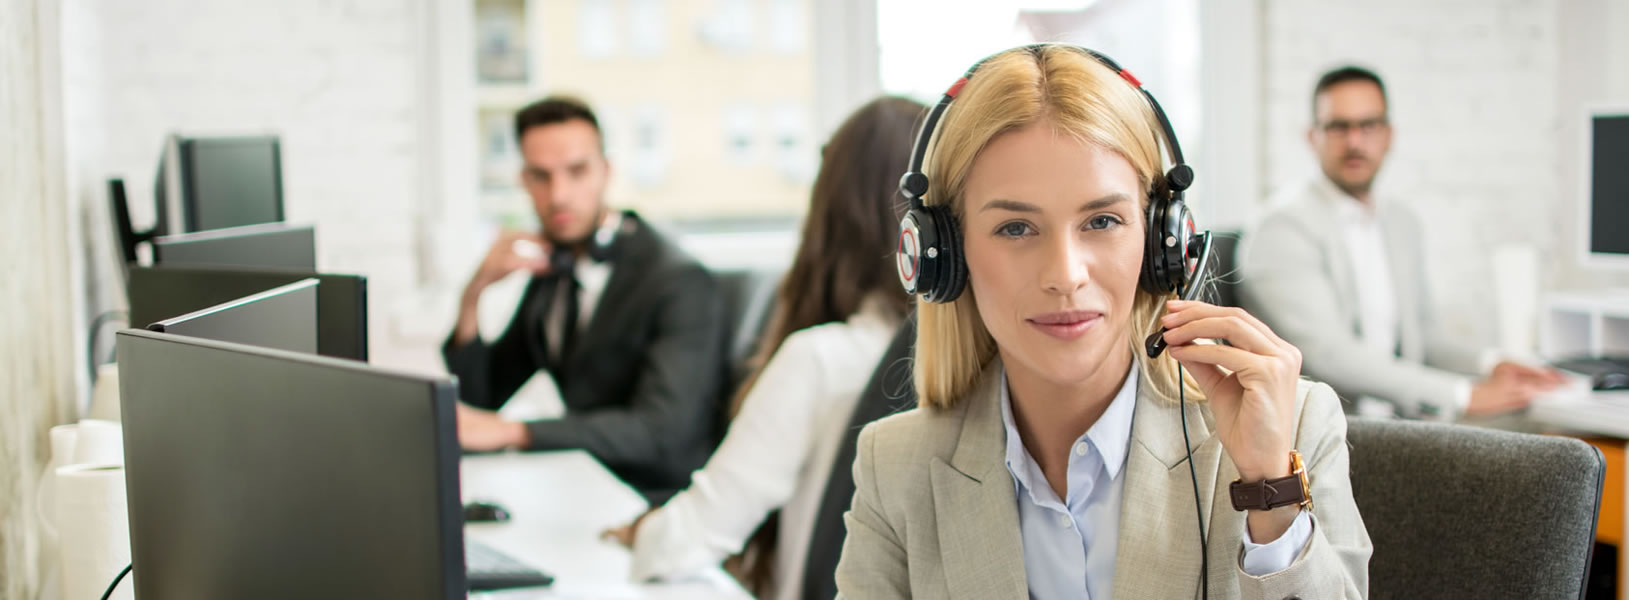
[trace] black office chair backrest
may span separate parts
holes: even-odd
[[[1505,432],[1473,427],[1400,421],[1355,419],[1350,422],[1351,479],[1355,500],[1375,548],[1369,567],[1371,599],[1439,597],[1472,598],[1582,599],[1592,551],[1605,461],[1597,449],[1576,439]]]
[[[817,511],[806,559],[803,587],[803,600],[832,600],[837,594],[835,575],[846,533],[843,515],[848,509],[855,489],[852,467],[856,454],[856,444],[860,430],[868,423],[916,406],[917,398],[913,385],[911,360],[915,337],[914,314],[902,324],[863,390],[852,413],[842,441],[835,455],[821,503]]]

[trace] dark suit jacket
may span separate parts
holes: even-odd
[[[462,401],[487,409],[498,409],[531,377],[541,372],[555,377],[567,411],[563,418],[527,422],[533,450],[584,449],[629,483],[643,491],[682,488],[688,484],[690,472],[702,465],[716,444],[725,370],[723,343],[726,333],[719,292],[712,276],[698,263],[633,214],[627,212],[615,243],[611,276],[586,328],[578,335],[575,348],[559,369],[550,370],[543,324],[564,278],[555,273],[533,278],[507,331],[491,345],[480,339],[453,349],[450,337],[442,352],[449,371],[458,377]]]
[[[849,509],[855,489],[852,466],[855,460],[857,439],[862,428],[873,421],[916,406],[917,400],[912,379],[912,357],[916,333],[914,319],[912,315],[902,324],[863,390],[844,432],[844,439],[837,450],[820,506],[817,510],[805,565],[802,597],[806,600],[831,600],[837,596],[835,574],[846,535],[843,515]]]

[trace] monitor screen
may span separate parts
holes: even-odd
[[[283,216],[279,145],[277,137],[259,136],[255,137],[227,137],[182,139],[181,145],[186,231],[201,231],[281,221]]]
[[[318,279],[307,279],[147,325],[150,330],[174,334],[312,354],[317,353],[317,299]]]
[[[383,598],[417,600],[462,600],[466,598],[459,482],[459,451],[455,430],[455,384],[447,378],[400,373],[336,359],[130,329],[117,334],[133,583],[137,598],[229,598],[237,600],[304,598]]]
[[[291,226],[280,223],[272,223],[159,237],[153,241],[154,262],[168,266],[263,267],[309,270],[316,270],[315,230],[312,226]]]
[[[130,267],[127,284],[130,323],[142,326],[196,311],[308,278],[316,278],[320,283],[317,289],[318,355],[368,361],[367,279],[359,275],[332,274],[298,270],[159,266],[161,267]]]
[[[1588,249],[1591,254],[1629,257],[1629,114],[1606,115],[1598,114],[1591,119],[1591,167],[1589,201]]]

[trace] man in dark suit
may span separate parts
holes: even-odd
[[[722,357],[725,328],[721,298],[711,274],[634,213],[608,211],[603,195],[611,173],[596,117],[588,106],[574,99],[551,96],[518,112],[514,128],[525,164],[520,175],[542,225],[543,234],[512,232],[501,235],[464,291],[457,326],[442,350],[446,365],[459,378],[462,401],[458,413],[458,436],[465,450],[484,451],[506,448],[587,450],[633,486],[647,492],[686,486],[691,471],[702,466],[716,441],[725,365]],[[534,275],[506,332],[490,345],[478,335],[477,308],[480,296],[490,284],[523,269]],[[519,423],[504,420],[494,413],[531,377],[541,372],[554,378],[567,410],[562,418]]]

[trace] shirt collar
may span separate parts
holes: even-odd
[[[1123,383],[1108,407],[1094,424],[1078,442],[1089,442],[1102,457],[1110,479],[1115,479],[1124,466],[1131,439],[1134,410],[1136,401],[1139,365],[1134,359]],[[1012,411],[1009,387],[1003,370],[1000,391],[1003,424],[1006,436],[1005,462],[1010,473],[1026,487],[1031,487],[1027,474],[1034,462],[1022,443]]]

